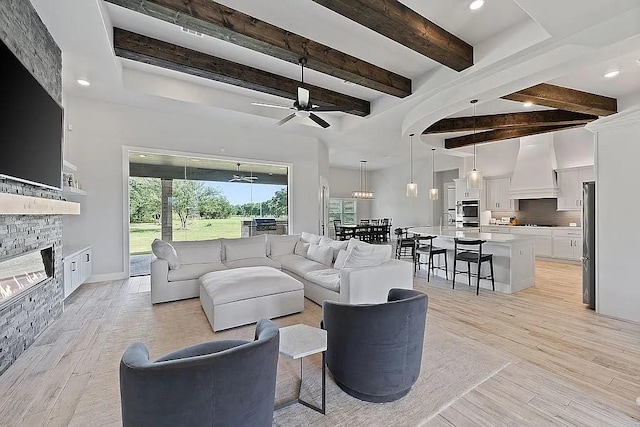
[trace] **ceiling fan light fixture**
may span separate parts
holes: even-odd
[[[484,0],[473,0],[469,5],[469,9],[472,10],[477,10],[484,6],[484,2],[485,4]]]

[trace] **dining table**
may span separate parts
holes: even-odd
[[[344,240],[348,240],[350,238],[358,238],[363,236],[367,236],[364,240],[387,242],[391,225],[374,224],[368,223],[370,224],[343,224],[339,226],[336,226],[336,231],[342,231],[342,233]]]

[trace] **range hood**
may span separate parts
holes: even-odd
[[[556,198],[560,195],[556,174],[557,164],[553,141],[553,133],[544,134],[520,138],[520,146],[515,167],[511,181],[511,187],[509,193],[510,199],[525,199]]]

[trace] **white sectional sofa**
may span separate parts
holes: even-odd
[[[154,249],[154,256],[151,262],[151,300],[152,304],[196,297],[200,296],[200,277],[210,272],[242,267],[266,266],[279,269],[303,283],[305,297],[320,305],[326,300],[356,304],[385,302],[390,288],[400,288],[413,289],[413,268],[412,263],[391,259],[391,245],[371,245],[352,239],[348,242],[341,242],[307,233],[300,235],[265,235],[248,238],[211,240],[205,241],[163,243],[174,254],[167,256],[165,252]]]

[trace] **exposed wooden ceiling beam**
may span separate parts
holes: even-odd
[[[453,138],[445,139],[445,149],[451,149],[458,148],[475,144],[486,143],[534,135],[563,130],[583,127],[584,124],[574,125],[560,125],[548,126],[526,127],[508,128],[489,131],[478,133],[474,135],[466,135]]]
[[[532,102],[533,104],[587,114],[591,114],[599,116],[606,116],[617,113],[617,99],[550,84],[544,83],[501,97],[504,99],[521,102]]]
[[[598,116],[561,110],[549,110],[547,111],[532,111],[528,112],[487,115],[472,117],[460,117],[443,119],[437,122],[425,130],[422,134],[432,134],[452,132],[461,132],[474,130],[474,121],[475,123],[475,130],[493,130],[518,127],[545,126],[560,125],[585,124],[598,119]]]
[[[302,56],[307,59],[307,67],[314,70],[369,88],[398,97],[406,97],[412,93],[412,81],[407,78],[314,41],[275,26],[210,0],[105,0],[108,2],[181,26],[198,31],[204,34],[262,53],[296,64]]]
[[[473,47],[459,38],[445,30],[396,0],[312,0],[315,2],[342,15],[442,64],[457,71],[461,71],[472,66],[474,62]]]
[[[300,82],[296,80],[284,77],[179,46],[114,27],[114,47],[116,55],[120,57],[201,77],[261,92],[295,100]],[[313,104],[323,106],[345,106],[350,108],[348,113],[359,116],[366,116],[370,114],[370,102],[319,87],[305,84],[310,91]]]

